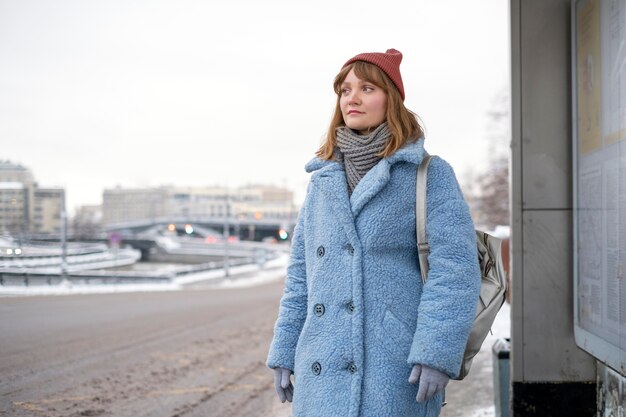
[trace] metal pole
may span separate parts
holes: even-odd
[[[230,212],[229,201],[229,196],[227,191],[226,198],[226,203],[225,216],[223,236],[224,238],[224,267],[225,277],[228,278],[230,277],[229,268],[229,244],[228,240],[229,236],[229,216]]]
[[[61,281],[63,282],[67,280],[67,216],[65,202],[65,191],[62,195],[61,210],[61,246],[62,250],[61,273]]]

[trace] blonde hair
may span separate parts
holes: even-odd
[[[422,137],[424,133],[416,115],[405,107],[401,96],[398,90],[390,79],[381,69],[374,65],[363,61],[356,61],[343,68],[336,76],[333,85],[337,98],[334,113],[327,133],[326,138],[315,154],[323,160],[332,160],[336,145],[336,129],[345,125],[340,105],[341,91],[341,86],[350,71],[354,69],[354,74],[360,79],[371,83],[384,90],[387,95],[386,121],[391,132],[391,137],[379,156],[384,157],[390,156],[408,142],[413,142]]]

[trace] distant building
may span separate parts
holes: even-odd
[[[65,190],[61,188],[35,188],[34,195],[34,205],[30,222],[30,232],[38,234],[58,234],[61,230],[61,213],[63,209],[64,203]]]
[[[214,186],[212,187],[174,187],[170,188],[170,212],[167,214],[176,217],[198,218],[211,217],[225,217],[229,212],[232,216],[231,204],[229,202],[231,194],[227,188],[223,187]]]
[[[32,172],[24,166],[7,161],[0,161],[0,232],[15,235],[36,233],[41,234],[60,233],[60,215],[64,202],[65,190],[61,188],[40,188],[34,178]]]
[[[254,218],[265,217],[287,219],[297,216],[297,211],[293,203],[293,192],[285,188],[273,186],[259,185],[250,185],[238,188],[233,203],[233,208],[235,215],[247,218],[256,217]]]
[[[9,233],[11,234],[24,233],[28,230],[28,190],[25,185],[19,182],[12,182],[4,181],[0,183],[0,234]]]
[[[7,160],[5,161],[0,160],[0,182],[13,182],[25,184],[29,185],[35,183],[33,175],[31,171],[27,168],[19,164],[12,163],[12,162]]]
[[[164,205],[167,199],[167,191],[161,188],[143,189],[130,189],[117,187],[114,189],[105,189],[103,193],[102,206],[103,224],[109,224],[124,221],[142,219],[156,218],[163,216],[166,212]]]
[[[103,192],[103,203],[102,207],[103,221],[104,225],[135,220],[155,219],[164,217],[183,218],[197,218],[232,217],[261,219],[269,217],[287,219],[295,217],[297,213],[293,203],[293,192],[281,187],[258,185],[251,185],[234,189],[216,186],[210,187],[165,187],[142,189],[123,188],[107,189]]]

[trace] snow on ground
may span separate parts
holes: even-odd
[[[285,274],[284,268],[287,264],[288,259],[288,255],[284,254],[277,258],[265,263],[263,269],[261,269],[255,264],[235,266],[230,268],[230,274],[235,279],[237,275],[250,274],[251,278],[246,278],[246,280],[251,279],[256,271],[260,273],[266,270],[281,268],[283,275]],[[174,282],[181,285],[194,283],[211,280],[224,278],[224,269],[216,269],[174,278]]]
[[[91,284],[73,283],[67,281],[57,285],[42,285],[20,286],[0,286],[0,296],[32,296],[55,295],[103,294],[105,293],[138,292],[172,291],[181,289],[181,286],[175,283],[151,283],[129,284]]]
[[[277,269],[269,270],[264,270],[260,271],[256,274],[248,278],[232,280],[225,280],[221,282],[218,286],[218,288],[228,289],[229,288],[239,288],[250,287],[267,283],[278,280],[286,276],[286,272],[284,268]]]
[[[494,417],[496,416],[495,407],[491,406],[486,408],[473,412],[470,417]]]
[[[288,259],[288,255],[283,255],[266,263],[261,270],[257,265],[248,265],[234,266],[230,268],[230,279],[225,279],[225,273],[223,269],[207,271],[175,278],[172,282],[164,283],[111,284],[92,284],[74,283],[67,281],[58,285],[4,286],[0,286],[0,296],[26,296],[59,295],[96,294],[129,292],[142,292],[175,291],[183,289],[185,285],[202,282],[220,281],[214,288],[240,288],[260,285],[283,278],[286,273],[286,267]]]

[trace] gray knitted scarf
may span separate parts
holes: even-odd
[[[340,152],[343,156],[343,159],[350,195],[358,183],[368,171],[382,159],[378,154],[385,148],[387,141],[391,136],[391,132],[386,121],[370,133],[366,135],[360,135],[353,130],[344,126],[340,127],[336,130],[337,144]]]

